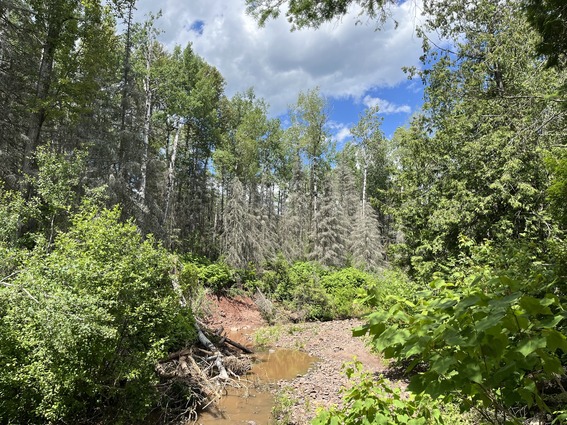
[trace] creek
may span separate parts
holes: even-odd
[[[281,380],[291,380],[300,375],[305,374],[308,370],[318,359],[300,351],[280,349],[254,355],[256,360],[249,374],[243,378],[241,388],[228,387],[226,393],[215,407],[207,410],[200,415],[197,424],[203,425],[244,424],[269,425],[271,418],[271,413],[275,400],[270,388],[277,382]]]

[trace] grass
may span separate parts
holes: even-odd
[[[290,387],[284,387],[276,394],[274,404],[272,411],[273,425],[289,425],[293,424],[291,416],[292,407],[296,404],[297,400],[296,396],[294,394],[294,389]]]
[[[256,330],[253,337],[256,348],[261,350],[269,347],[273,345],[278,341],[282,331],[281,325],[276,325],[274,326],[263,327]]]

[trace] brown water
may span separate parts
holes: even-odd
[[[274,402],[274,398],[265,385],[282,380],[290,380],[307,372],[310,367],[318,359],[302,352],[293,350],[278,350],[267,353],[261,353],[256,356],[257,360],[250,373],[242,383],[242,388],[229,388],[226,396],[221,399],[217,407],[204,412],[196,422],[201,425],[248,424],[253,421],[258,425],[270,425],[271,413]]]

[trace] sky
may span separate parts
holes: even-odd
[[[417,37],[415,29],[420,17],[420,0],[403,3],[392,10],[392,18],[381,31],[376,31],[376,23],[359,17],[356,11],[335,22],[324,24],[318,29],[307,29],[291,32],[289,24],[283,14],[276,20],[269,20],[264,27],[259,27],[253,18],[246,14],[245,0],[137,0],[136,20],[141,21],[148,12],[156,13],[161,9],[162,15],[155,25],[163,31],[159,38],[170,50],[176,45],[186,46],[190,42],[194,51],[219,70],[226,80],[225,92],[229,97],[253,87],[257,97],[263,98],[270,105],[269,114],[273,117],[281,117],[284,122],[288,107],[296,102],[299,93],[318,87],[329,103],[329,129],[340,147],[350,138],[349,130],[358,120],[365,108],[378,105],[383,119],[382,129],[387,137],[391,137],[396,128],[409,122],[410,117],[421,107],[423,90],[420,80],[409,80],[402,70],[403,66],[418,66],[421,53],[421,40]],[[395,29],[394,20],[399,23]]]

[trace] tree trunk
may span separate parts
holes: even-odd
[[[37,110],[32,113],[30,119],[24,151],[22,170],[24,174],[29,175],[32,171],[33,157],[35,150],[39,143],[41,130],[45,120],[47,111],[45,103],[48,97],[53,75],[53,67],[55,54],[61,26],[60,22],[51,22],[49,25],[47,38],[42,50],[42,56],[36,86],[35,102]]]
[[[150,134],[151,128],[152,104],[152,92],[150,75],[151,63],[151,47],[149,44],[146,60],[146,75],[144,79],[145,103],[144,131],[143,138],[143,148],[141,164],[141,173],[140,196],[144,207],[145,205],[147,178],[147,170]]]
[[[367,175],[368,167],[367,162],[366,153],[364,153],[364,159],[363,178],[362,199],[362,217],[365,217],[366,205],[366,197],[367,179]]]
[[[177,121],[175,125],[175,134],[169,162],[167,177],[167,186],[165,203],[164,216],[164,222],[168,233],[167,237],[170,238],[170,229],[168,228],[170,221],[170,214],[172,193],[174,188],[175,180],[175,169],[176,159],[178,147],[181,124]]]

